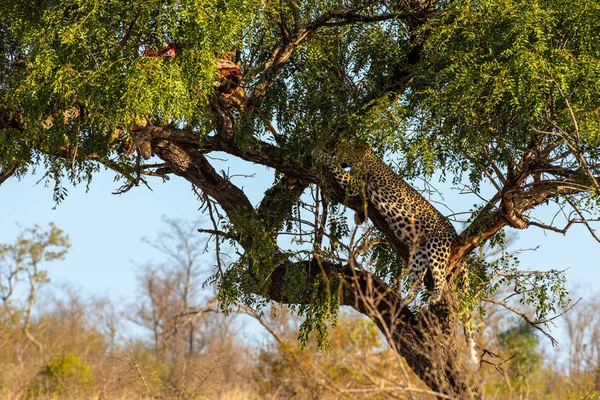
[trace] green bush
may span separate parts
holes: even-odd
[[[94,380],[90,366],[71,352],[64,356],[58,356],[51,360],[47,365],[43,367],[39,374],[38,379],[31,388],[30,393],[33,395],[40,395],[44,393],[61,394],[68,392],[78,392],[90,389]]]

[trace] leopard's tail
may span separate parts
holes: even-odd
[[[479,364],[480,360],[477,349],[477,345],[474,339],[474,330],[471,322],[469,322],[464,325],[464,332],[469,349],[471,361],[475,364]]]
[[[474,307],[470,306],[465,306],[465,310],[462,317],[463,329],[470,355],[471,360],[476,364],[480,364],[480,358],[478,354],[478,347],[474,338],[474,332],[475,328],[473,318]],[[463,286],[463,293],[468,296],[470,293],[470,280],[468,267],[466,262],[463,262],[461,266],[461,275]]]

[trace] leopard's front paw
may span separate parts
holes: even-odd
[[[440,302],[442,297],[442,291],[434,291],[431,295],[428,300],[428,305],[431,306],[429,307],[434,306]]]

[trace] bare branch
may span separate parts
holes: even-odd
[[[547,337],[551,342],[553,346],[556,346],[558,343],[549,333],[539,326],[540,322],[531,321],[527,315],[510,306],[502,301],[498,301],[491,299],[485,299],[482,301],[489,303],[501,306],[517,315],[521,318],[528,324],[539,331]]]
[[[600,242],[600,237],[596,232],[590,225],[587,218],[583,215],[583,213],[579,207],[570,199],[566,197],[566,200],[580,217],[582,222],[586,227],[592,236],[596,241]]]
[[[128,353],[127,356],[129,360],[130,361],[126,361],[132,369],[136,371],[143,383],[147,393],[151,400],[155,399],[154,398],[154,397],[145,377],[145,375],[142,370],[137,360],[133,354],[134,353]]]
[[[582,221],[578,219],[573,219],[568,221],[565,227],[561,229],[554,226],[542,223],[539,223],[535,221],[530,221],[529,225],[539,227],[545,230],[548,230],[556,232],[565,235],[571,226],[577,223],[581,223]]]
[[[281,346],[285,347],[287,344],[285,340],[281,337],[273,327],[269,324],[255,311],[243,305],[239,305],[240,310],[239,312],[250,316],[256,319],[273,337]],[[343,396],[343,391],[339,388],[337,386],[324,371],[312,362],[308,361],[308,363],[312,370],[316,372],[320,376],[322,380],[328,383],[326,387],[336,393],[337,396]],[[306,362],[300,362],[300,361],[294,352],[286,352],[282,354],[289,362],[301,369]],[[287,356],[288,354],[291,355],[292,361]]]

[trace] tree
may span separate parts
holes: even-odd
[[[169,228],[159,234],[159,238],[155,241],[146,240],[147,243],[168,257],[167,262],[157,265],[148,264],[140,270],[139,281],[140,296],[134,307],[136,311],[131,317],[132,321],[152,331],[154,344],[159,360],[164,361],[166,357],[175,361],[192,356],[197,352],[197,336],[200,332],[194,317],[198,308],[201,279],[202,269],[206,266],[201,263],[201,258],[204,252],[204,242],[198,233],[194,223],[188,224],[173,220],[164,220]],[[213,302],[208,299],[205,309],[213,310]]]
[[[155,359],[155,372],[164,384],[175,392],[192,394],[198,391],[207,390],[203,385],[209,378],[216,393],[241,387],[239,378],[235,371],[243,370],[248,359],[243,345],[239,343],[232,318],[225,319],[218,309],[214,296],[203,295],[199,290],[209,274],[209,263],[205,249],[206,237],[197,232],[197,222],[187,222],[165,219],[167,228],[158,234],[155,240],[145,239],[147,243],[168,257],[160,264],[149,263],[141,266],[138,278],[138,295],[135,304],[130,307],[135,311],[128,319],[148,330],[152,337],[151,343],[148,349]],[[221,380],[228,383],[221,388],[215,384]]]
[[[573,312],[566,314],[566,331],[569,340],[567,369],[573,381],[573,386],[575,389],[580,388],[598,393],[600,390],[600,320],[596,312],[599,302],[598,295],[594,293],[585,300],[581,302],[574,308]]]
[[[539,348],[539,341],[530,325],[523,322],[508,329],[497,336],[502,350],[506,353],[512,352],[513,354],[508,356],[512,358],[507,368],[507,373],[513,380],[513,384],[517,387],[522,386],[527,384],[527,378],[540,369],[543,360]]]
[[[63,180],[84,184],[103,166],[115,170],[124,183],[121,193],[147,181],[149,176],[180,176],[192,183],[212,220],[217,254],[216,282],[223,307],[237,301],[258,309],[267,300],[292,304],[306,318],[302,335],[313,329],[324,339],[326,322],[342,304],[373,318],[392,346],[433,391],[462,398],[478,396],[478,388],[458,356],[455,333],[463,309],[492,294],[498,285],[517,279],[521,298],[536,308],[533,323],[546,321],[547,314],[566,302],[560,274],[523,274],[517,267],[504,270],[475,257],[471,262],[473,290],[459,297],[453,279],[472,250],[488,242],[501,243],[504,228],[528,229],[536,227],[564,233],[575,224],[583,224],[594,235],[598,189],[600,48],[599,1],[570,2],[551,0],[536,2],[475,0],[374,2],[176,1],[166,3],[126,1],[3,2],[0,9],[8,18],[0,24],[2,67],[0,74],[0,182],[44,164],[58,202],[64,197]],[[403,305],[397,278],[410,254],[372,204],[358,196],[347,196],[328,171],[313,164],[312,150],[331,153],[340,141],[371,147],[378,153],[400,157],[399,173],[406,179],[442,174],[482,197],[474,209],[459,210],[469,215],[466,226],[452,247],[447,276],[449,288],[438,305],[417,309]],[[275,179],[256,208],[227,174],[219,174],[208,159],[211,152],[222,152],[275,170]],[[343,205],[364,214],[365,206],[372,225],[361,237],[347,225]],[[240,63],[243,92],[235,88],[239,81],[216,74],[215,57]],[[225,239],[238,249],[240,258],[226,265],[218,250]],[[549,221],[538,220],[531,212],[549,202],[558,215]],[[295,236],[296,247],[280,247],[282,232]],[[151,152],[161,161],[148,163],[142,160]]]
[[[172,291],[176,301],[175,312],[166,316],[171,320],[170,327],[171,331],[169,335],[174,335],[184,342],[186,348],[184,352],[189,356],[193,355],[196,350],[195,336],[199,333],[193,317],[199,302],[199,292],[202,274],[206,275],[208,268],[208,262],[201,263],[201,257],[205,252],[204,248],[205,242],[197,232],[196,223],[185,223],[181,221],[171,220],[164,220],[169,229],[162,232],[156,242],[147,241],[147,243],[156,248],[169,258],[169,264],[163,268],[166,274],[161,278],[167,281],[171,279],[175,283],[165,285],[167,290]],[[211,310],[212,300],[208,299],[206,308]],[[161,271],[154,271],[148,273],[155,276]],[[152,297],[152,291],[149,287],[148,296]],[[160,278],[154,282],[160,284]],[[176,335],[180,330],[181,334]]]
[[[67,235],[51,223],[47,232],[37,225],[32,228],[27,229],[17,237],[14,244],[0,244],[0,299],[2,303],[2,324],[20,330],[27,339],[38,348],[40,357],[44,359],[44,345],[30,331],[33,315],[33,309],[36,303],[40,287],[48,282],[47,271],[43,268],[46,263],[63,259],[70,247]],[[1,331],[0,341],[4,343],[9,338],[4,336],[5,332]],[[6,335],[10,336],[10,331],[6,330]],[[21,299],[24,293],[27,300]]]

